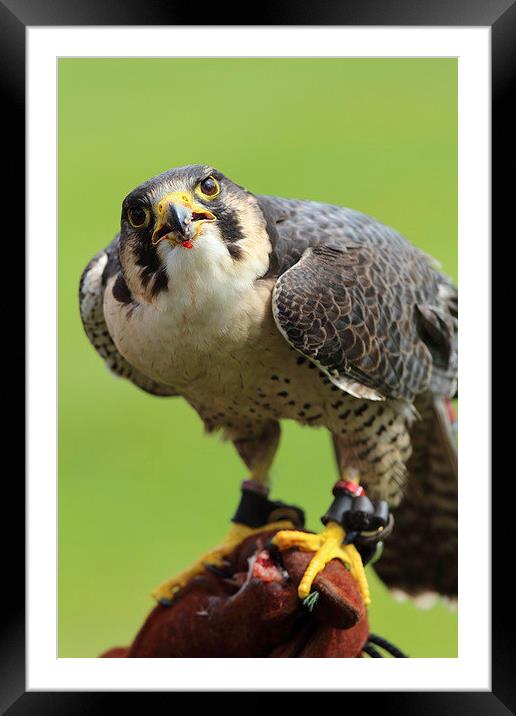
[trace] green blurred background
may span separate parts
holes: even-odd
[[[179,398],[155,398],[110,375],[84,336],[78,312],[78,283],[83,266],[117,233],[122,198],[138,184],[170,167],[193,163],[209,163],[255,192],[318,200],[352,207],[389,223],[439,260],[447,273],[457,279],[457,64],[455,59],[60,59],[58,68],[59,240],[59,657],[93,657],[108,647],[129,643],[152,604],[149,592],[166,577],[183,568],[221,540],[239,496],[238,487],[246,473],[232,446],[204,436],[200,418]],[[284,422],[282,443],[275,463],[273,497],[302,504],[309,512],[309,527],[319,529],[319,516],[326,510],[336,476],[328,433]],[[457,615],[441,604],[426,612],[394,601],[369,569],[373,599],[370,616],[373,630],[393,640],[414,657],[452,657],[457,655]]]

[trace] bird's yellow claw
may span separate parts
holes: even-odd
[[[282,530],[275,535],[272,541],[281,551],[291,548],[297,548],[303,551],[315,551],[316,553],[308,566],[298,587],[298,594],[301,600],[305,598],[310,594],[313,581],[316,577],[332,559],[339,559],[347,565],[352,575],[357,582],[366,608],[371,604],[370,592],[361,557],[356,548],[353,544],[343,544],[346,535],[344,529],[338,524],[334,522],[329,522],[320,534],[307,533],[293,530]]]
[[[226,557],[245,539],[251,535],[266,531],[283,530],[293,526],[289,520],[283,520],[266,524],[258,528],[251,528],[245,525],[236,523],[232,525],[227,535],[219,546],[205,554],[188,569],[183,571],[159,585],[152,593],[154,599],[163,604],[168,604],[176,592],[182,588],[193,578],[202,572],[207,565],[222,566]]]

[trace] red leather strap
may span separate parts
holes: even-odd
[[[350,481],[340,480],[334,485],[333,492],[334,496],[339,490],[345,490],[350,494],[357,497],[362,496],[366,494],[364,488],[358,484],[354,482]]]

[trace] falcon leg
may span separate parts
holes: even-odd
[[[371,602],[369,587],[364,569],[364,562],[357,546],[361,538],[365,538],[367,547],[375,542],[373,537],[386,534],[388,525],[392,530],[392,522],[386,502],[382,501],[372,503],[365,495],[363,488],[359,486],[357,473],[351,473],[348,479],[337,482],[333,490],[334,500],[326,514],[321,518],[325,528],[320,534],[311,534],[298,531],[282,530],[275,535],[272,542],[282,551],[293,547],[306,551],[316,551],[298,587],[299,599],[305,599],[310,593],[313,582],[316,577],[332,559],[339,559],[346,565],[358,583],[365,606],[369,606]]]
[[[190,580],[202,572],[207,567],[224,568],[225,558],[248,536],[261,532],[283,529],[302,528],[304,524],[304,512],[299,508],[279,502],[269,500],[268,473],[279,442],[279,424],[275,421],[268,421],[257,436],[234,436],[233,441],[237,450],[251,473],[250,479],[243,482],[240,502],[232,519],[233,524],[220,545],[204,555],[193,566],[161,584],[153,593],[153,597],[160,603],[168,606],[176,592],[186,585]]]

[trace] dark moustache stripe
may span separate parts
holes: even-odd
[[[245,238],[241,226],[237,214],[230,209],[226,209],[222,207],[216,207],[214,212],[217,218],[221,233],[223,239],[228,246]]]
[[[112,289],[113,297],[119,302],[123,304],[129,304],[133,302],[133,297],[122,273],[119,273],[116,279]]]
[[[144,288],[147,288],[153,276],[159,272],[161,268],[161,264],[156,249],[147,237],[144,237],[134,245],[134,251],[137,265],[141,268],[140,277]]]

